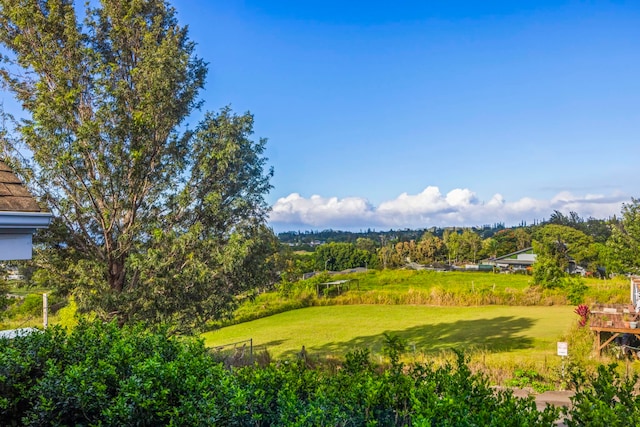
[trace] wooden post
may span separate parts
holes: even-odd
[[[48,327],[48,297],[46,293],[43,293],[43,325],[45,329]]]

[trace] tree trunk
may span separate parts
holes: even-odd
[[[124,259],[120,258],[116,259],[110,259],[108,269],[108,282],[110,289],[118,292],[118,293],[122,292],[124,287],[125,277],[125,264]]]

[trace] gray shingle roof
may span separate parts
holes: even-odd
[[[0,160],[0,211],[25,212],[43,212],[35,199],[14,173],[8,165]]]

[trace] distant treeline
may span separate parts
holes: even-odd
[[[554,224],[568,226],[576,229],[593,238],[595,242],[605,243],[611,234],[611,226],[619,221],[615,216],[607,219],[581,218],[577,212],[571,212],[567,215],[555,210],[548,220],[537,221],[529,225],[523,220],[519,225],[507,228],[504,223],[500,222],[480,226],[462,227],[436,227],[413,229],[404,229],[381,231],[369,229],[357,232],[328,229],[320,231],[309,230],[303,231],[290,231],[278,233],[278,238],[281,243],[291,246],[295,246],[301,249],[313,251],[315,247],[321,244],[334,242],[343,243],[355,243],[359,237],[370,239],[380,247],[388,243],[406,242],[419,240],[426,233],[439,238],[443,238],[445,234],[454,231],[468,230],[479,236],[482,240],[493,237],[497,233],[504,230],[512,230],[523,228],[530,232],[537,227],[548,224]]]
[[[420,239],[427,232],[434,236],[442,238],[446,230],[454,230],[469,229],[484,239],[491,237],[498,231],[506,229],[504,223],[497,223],[493,225],[486,225],[479,227],[434,227],[418,229],[402,229],[397,230],[391,229],[387,231],[377,231],[369,228],[365,231],[355,232],[328,229],[320,231],[309,230],[303,231],[290,231],[278,233],[278,237],[281,243],[296,246],[308,246],[311,251],[313,247],[323,243],[337,242],[340,243],[355,243],[358,238],[367,238],[377,242],[381,246],[388,242],[402,242]]]
[[[503,256],[532,247],[538,258],[533,273],[539,282],[558,283],[571,264],[582,267],[586,272],[606,271],[611,272],[634,272],[640,264],[635,258],[635,251],[629,231],[640,225],[640,216],[636,217],[633,213],[640,210],[640,202],[634,199],[631,204],[625,205],[621,216],[607,219],[583,218],[573,211],[567,215],[555,210],[548,220],[528,225],[524,223],[507,229],[503,223],[478,227],[435,227],[413,230],[408,229],[383,231],[368,230],[357,232],[331,230],[281,233],[278,236],[282,244],[280,255],[280,271],[285,280],[294,280],[306,272],[324,270],[338,271],[358,267],[379,269],[402,268],[415,263],[436,268],[455,265],[475,264],[484,260]]]

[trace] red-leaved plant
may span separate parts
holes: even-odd
[[[590,310],[588,306],[585,304],[581,304],[577,306],[577,307],[574,311],[576,314],[580,316],[580,318],[579,322],[580,326],[585,326],[590,314]]]

